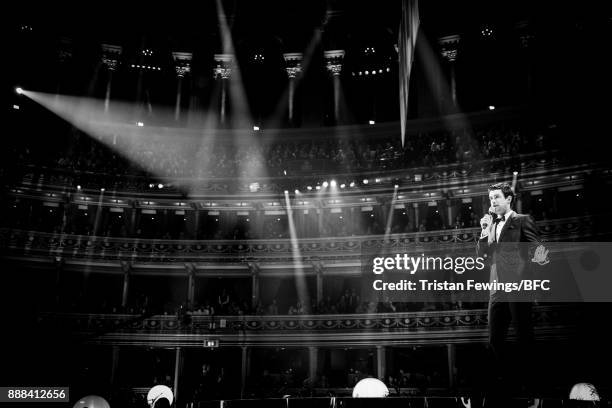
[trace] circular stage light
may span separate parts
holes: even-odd
[[[592,384],[588,383],[577,383],[572,387],[569,398],[570,400],[593,401],[600,401],[599,395],[596,389]]]
[[[358,382],[353,389],[352,398],[383,398],[389,396],[389,391],[385,384],[381,380],[374,378],[365,378]]]
[[[147,395],[147,401],[150,407],[155,407],[155,402],[162,398],[166,398],[171,406],[173,401],[173,395],[172,390],[168,387],[164,385],[157,385],[153,387],[149,391]]]
[[[73,408],[110,408],[109,403],[103,398],[99,396],[93,395],[89,395],[79,399],[74,405]]]

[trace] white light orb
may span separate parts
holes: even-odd
[[[596,389],[592,384],[588,383],[577,383],[571,389],[569,398],[570,400],[593,401],[600,401],[600,397]]]
[[[389,391],[387,387],[381,380],[374,378],[365,378],[358,382],[353,389],[352,398],[384,398],[389,395]]]
[[[73,408],[110,408],[109,403],[103,398],[99,396],[93,395],[89,395],[79,399],[74,405]]]
[[[173,399],[173,395],[172,390],[168,387],[164,385],[156,385],[150,389],[147,395],[147,401],[149,406],[153,407],[156,401],[162,398],[166,398],[171,406],[172,405]]]

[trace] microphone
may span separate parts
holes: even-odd
[[[497,215],[494,211],[494,207],[492,205],[489,209],[488,214],[489,215],[494,219],[498,216]],[[489,227],[487,223],[483,223],[482,228],[483,230]]]

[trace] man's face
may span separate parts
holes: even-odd
[[[503,215],[510,210],[510,204],[512,199],[512,195],[505,198],[501,190],[497,189],[498,190],[493,190],[489,192],[489,198],[491,206],[497,215]]]

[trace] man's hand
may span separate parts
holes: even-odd
[[[549,249],[548,251],[543,245],[539,245],[536,249],[534,253],[534,255],[531,261],[540,265],[541,266],[548,264],[550,261],[548,258]]]
[[[481,234],[481,238],[483,238],[487,237],[491,235],[493,230],[493,219],[491,215],[490,214],[486,214],[481,218],[480,223],[482,229]]]

